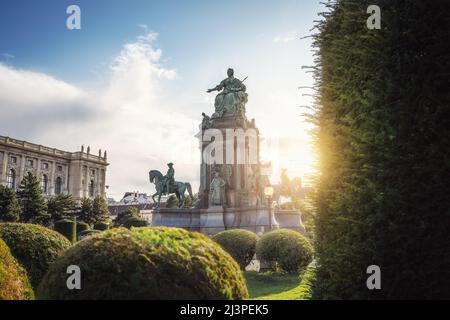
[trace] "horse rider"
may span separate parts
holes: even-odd
[[[173,167],[174,164],[170,162],[166,165],[170,168],[167,171],[166,175],[164,176],[165,180],[165,188],[167,191],[168,194],[170,191],[170,186],[173,185],[175,181],[174,178],[175,171]]]

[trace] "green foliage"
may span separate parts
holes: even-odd
[[[49,199],[47,203],[47,210],[51,217],[54,222],[66,218],[72,218],[75,214],[76,204],[71,195],[60,194],[56,196]]]
[[[178,208],[179,206],[179,202],[177,198],[174,194],[171,194],[167,200],[166,204],[166,208]]]
[[[0,300],[27,300],[34,299],[34,294],[31,285],[30,285],[26,271],[22,268],[11,254],[10,250],[3,240],[0,239]]]
[[[88,229],[90,230],[85,230],[78,233],[77,234],[77,240],[79,241],[89,236],[98,234],[102,232],[103,231],[92,229]]]
[[[78,219],[92,226],[96,224],[101,223],[110,224],[110,214],[108,210],[108,206],[106,200],[100,196],[96,196],[93,200],[89,198],[83,198],[81,201],[81,205],[80,210],[78,214]]]
[[[259,300],[312,300],[312,288],[315,278],[315,267],[309,265],[304,272],[299,275],[295,274],[283,274],[268,272],[246,272],[245,275],[250,295],[250,299]]]
[[[20,204],[14,191],[4,186],[0,185],[0,222],[15,222],[19,220],[21,211]]]
[[[133,227],[144,227],[148,226],[148,224],[146,220],[140,217],[139,217],[134,216],[130,217],[125,221],[123,226],[126,228],[130,229]]]
[[[22,266],[26,269],[33,288],[36,288],[50,265],[62,252],[71,246],[71,243],[63,236],[57,232],[38,225],[17,223],[0,223],[0,238],[7,244],[10,249],[12,254]]]
[[[94,224],[93,228],[95,229],[93,230],[98,230],[103,231],[108,230],[110,226],[109,223],[103,222],[99,222],[95,224]]]
[[[76,231],[77,235],[79,233],[90,229],[90,226],[86,223],[82,221],[78,221],[77,219],[76,226]]]
[[[279,229],[267,233],[262,236],[257,243],[256,252],[258,258],[270,262],[276,262],[281,269],[289,273],[297,273],[307,266],[312,261],[313,255],[313,248],[309,241],[306,237],[295,231],[287,229]]]
[[[81,201],[81,205],[80,210],[78,214],[78,220],[82,221],[92,226],[96,221],[96,219],[94,215],[93,214],[93,202],[94,201],[89,198],[83,198]]]
[[[251,261],[255,253],[256,249],[256,244],[258,240],[258,236],[254,233],[250,231],[243,229],[235,229],[223,231],[213,236],[213,240],[215,241],[226,251],[233,257],[240,266],[243,271],[245,268]]]
[[[75,243],[76,239],[77,229],[76,230],[77,225],[74,220],[65,219],[61,219],[63,220],[56,221],[54,225],[54,230],[65,236],[70,242]]]
[[[96,196],[93,201],[92,212],[92,214],[94,218],[94,223],[108,223],[109,225],[110,219],[110,214],[109,212],[107,203],[104,197],[98,196]]]
[[[21,217],[20,221],[28,223],[29,222],[39,224],[46,226],[50,224],[51,217],[47,212],[47,205],[41,189],[39,180],[32,172],[28,172],[23,179],[19,187],[18,196],[20,200],[22,208]]]
[[[416,1],[381,0],[376,3],[382,8],[382,30],[369,30],[366,26],[366,9],[373,1],[338,0],[327,4],[331,11],[317,26],[318,33],[315,37],[315,45],[318,49],[316,71],[318,93],[316,110],[313,120],[318,126],[316,137],[320,161],[316,200],[316,250],[318,258],[317,279],[315,297],[325,299],[413,299],[450,298],[450,257],[448,253],[450,240],[450,199],[447,185],[450,180],[450,103],[449,84],[450,64],[447,47],[450,39],[449,1]],[[380,266],[382,271],[383,290],[367,290],[365,284],[367,277],[366,268],[374,264]]]
[[[158,227],[156,228],[137,228],[130,230],[123,228],[112,229],[82,240],[62,255],[50,268],[37,290],[37,296],[41,299],[93,299],[97,300],[122,299],[243,299],[248,297],[245,281],[239,267],[230,256],[215,243],[202,234],[190,232],[182,229]],[[83,271],[82,290],[67,290],[65,269],[71,264],[78,265]]]
[[[113,226],[116,227],[123,226],[126,221],[130,218],[133,217],[140,218],[139,211],[136,207],[128,207],[126,211],[120,212],[114,220],[113,222]]]
[[[190,195],[187,195],[185,199],[183,208],[189,208],[193,205],[194,201],[193,197],[192,199]]]

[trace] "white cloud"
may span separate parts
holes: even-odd
[[[162,51],[153,45],[158,35],[153,32],[147,32],[133,42],[124,44],[119,54],[115,57],[107,71],[108,83],[99,89],[81,88],[42,73],[17,69],[0,64],[0,127],[7,132],[0,133],[42,144],[74,151],[82,144],[91,146],[91,151],[100,148],[108,150],[108,159],[111,164],[108,170],[107,184],[111,185],[109,194],[119,199],[125,191],[136,190],[147,192],[151,190],[147,175],[150,169],[166,170],[166,163],[172,161],[176,164],[177,180],[194,181],[194,189],[198,184],[197,146],[194,136],[198,128],[197,119],[192,119],[176,112],[176,103],[165,91],[164,82],[175,78],[177,74],[175,70],[164,68],[161,64]]]
[[[273,42],[278,43],[287,43],[293,41],[298,38],[297,36],[297,32],[295,31],[290,31],[282,35],[278,35],[273,38]]]

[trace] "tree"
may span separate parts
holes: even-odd
[[[376,3],[382,8],[382,30],[371,30],[366,27],[366,10],[372,1],[337,0],[326,4],[330,10],[318,24],[314,43],[317,49],[317,64],[314,70],[317,81],[318,101],[313,119],[317,126],[316,138],[320,161],[317,188],[315,196],[316,226],[317,279],[315,285],[315,299],[450,299],[450,231],[450,199],[447,185],[450,180],[450,102],[449,85],[450,63],[446,41],[450,36],[450,1],[402,0],[380,0]],[[367,268],[372,265],[380,266],[382,274],[382,290],[367,290]]]
[[[92,215],[95,220],[94,224],[95,223],[103,222],[106,223],[110,222],[110,215],[107,204],[106,199],[100,196],[96,196],[93,201],[92,214]]]
[[[116,227],[123,226],[126,221],[131,218],[141,218],[139,212],[139,210],[135,207],[128,207],[126,211],[122,212],[120,212],[114,220],[113,225]]]
[[[177,208],[179,206],[179,202],[176,196],[172,194],[171,194],[167,200],[166,204],[166,208]]]
[[[0,185],[0,222],[17,222],[20,218],[20,214],[21,210],[19,201],[18,201],[16,193],[12,190],[4,186]]]
[[[20,200],[22,208],[21,217],[21,221],[27,223],[34,223],[43,225],[48,226],[50,222],[51,218],[47,211],[47,206],[46,201],[43,195],[38,178],[32,173],[28,172],[23,179],[19,187],[18,196]]]
[[[73,217],[75,214],[76,204],[71,195],[60,194],[56,196],[49,199],[47,203],[48,211],[54,223],[55,222],[61,219],[66,218]]]
[[[80,210],[78,214],[78,220],[80,220],[92,226],[96,221],[95,217],[93,215],[93,201],[89,198],[83,198],[81,201],[81,205]]]

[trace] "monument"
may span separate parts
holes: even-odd
[[[222,81],[216,87],[207,90],[208,93],[219,91],[215,98],[214,109],[211,116],[203,112],[199,132],[196,136],[199,140],[199,148],[201,156],[200,175],[200,186],[197,200],[192,208],[186,209],[168,209],[162,208],[155,211],[153,225],[160,225],[181,227],[211,235],[226,229],[237,228],[245,228],[258,233],[268,231],[268,226],[278,228],[278,223],[271,213],[272,207],[264,197],[264,188],[270,185],[268,174],[260,161],[260,135],[254,119],[248,120],[246,113],[246,105],[248,98],[244,81],[234,77],[234,70],[230,68],[227,72],[227,78]],[[161,173],[153,174],[154,180],[162,181],[163,177]],[[164,183],[160,182],[159,193],[164,193]],[[301,226],[301,219],[298,212],[298,220]],[[177,192],[185,192],[181,188]]]

